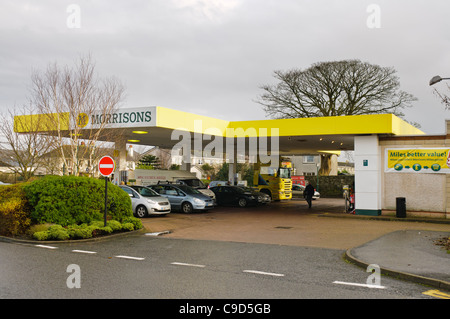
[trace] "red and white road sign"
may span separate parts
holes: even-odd
[[[99,171],[101,175],[106,177],[110,175],[114,172],[115,168],[115,163],[112,157],[108,156],[105,156],[101,158],[98,165]]]

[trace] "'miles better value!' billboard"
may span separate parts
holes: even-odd
[[[395,148],[386,149],[385,158],[385,172],[416,173],[450,173],[450,148],[419,148],[415,149]]]

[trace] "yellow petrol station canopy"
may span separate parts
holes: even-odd
[[[329,117],[257,120],[241,121],[228,121],[182,111],[156,106],[135,108],[122,108],[109,115],[97,114],[78,114],[72,122],[68,113],[46,115],[40,114],[19,116],[15,117],[14,127],[17,132],[26,133],[32,131],[39,131],[43,133],[50,134],[58,129],[63,132],[69,137],[75,126],[81,138],[86,138],[88,130],[96,130],[104,123],[104,135],[109,141],[114,142],[115,133],[131,144],[158,146],[162,148],[171,148],[179,141],[173,132],[188,132],[194,139],[196,134],[201,134],[204,144],[209,142],[213,137],[232,138],[270,137],[277,136],[279,141],[280,154],[311,154],[323,151],[334,151],[353,150],[354,136],[361,135],[423,135],[423,132],[396,116],[391,114],[361,115]]]

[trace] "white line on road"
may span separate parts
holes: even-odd
[[[202,268],[206,267],[205,265],[191,264],[187,263],[173,262],[170,264],[175,265],[188,266],[193,267],[197,267]]]
[[[276,276],[281,277],[286,275],[283,274],[275,273],[265,272],[254,270],[245,270],[242,272],[251,273],[259,274],[263,275]]]
[[[356,283],[352,283],[337,281],[332,282],[336,284],[348,285],[364,287],[371,288],[383,289],[387,288],[384,286],[376,285],[364,284]]]
[[[146,236],[158,236],[166,234],[168,234],[171,232],[169,231],[161,231],[161,232],[145,233]]]
[[[146,259],[145,258],[139,257],[126,256],[122,255],[117,255],[119,256],[115,256],[116,258],[129,259],[133,260],[137,260],[141,261]]]
[[[57,249],[57,247],[45,245],[34,245],[37,247],[51,249]]]
[[[98,253],[93,251],[77,250],[72,250],[72,252],[80,253],[91,254],[95,254]]]

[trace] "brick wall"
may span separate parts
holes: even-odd
[[[382,210],[388,212],[395,213],[397,197],[405,197],[407,213],[411,216],[421,216],[443,218],[450,218],[450,174],[402,173],[385,173],[385,152],[386,148],[437,148],[450,147],[450,135],[424,135],[422,136],[380,137],[379,144],[381,147],[382,167],[380,167],[382,175]],[[449,124],[447,120],[447,129]]]
[[[351,186],[354,182],[354,175],[338,175],[336,176],[319,176],[319,185],[318,190],[322,197],[336,197],[343,198],[343,186],[347,185]],[[312,185],[317,189],[317,176],[307,176],[304,180],[309,180]]]

